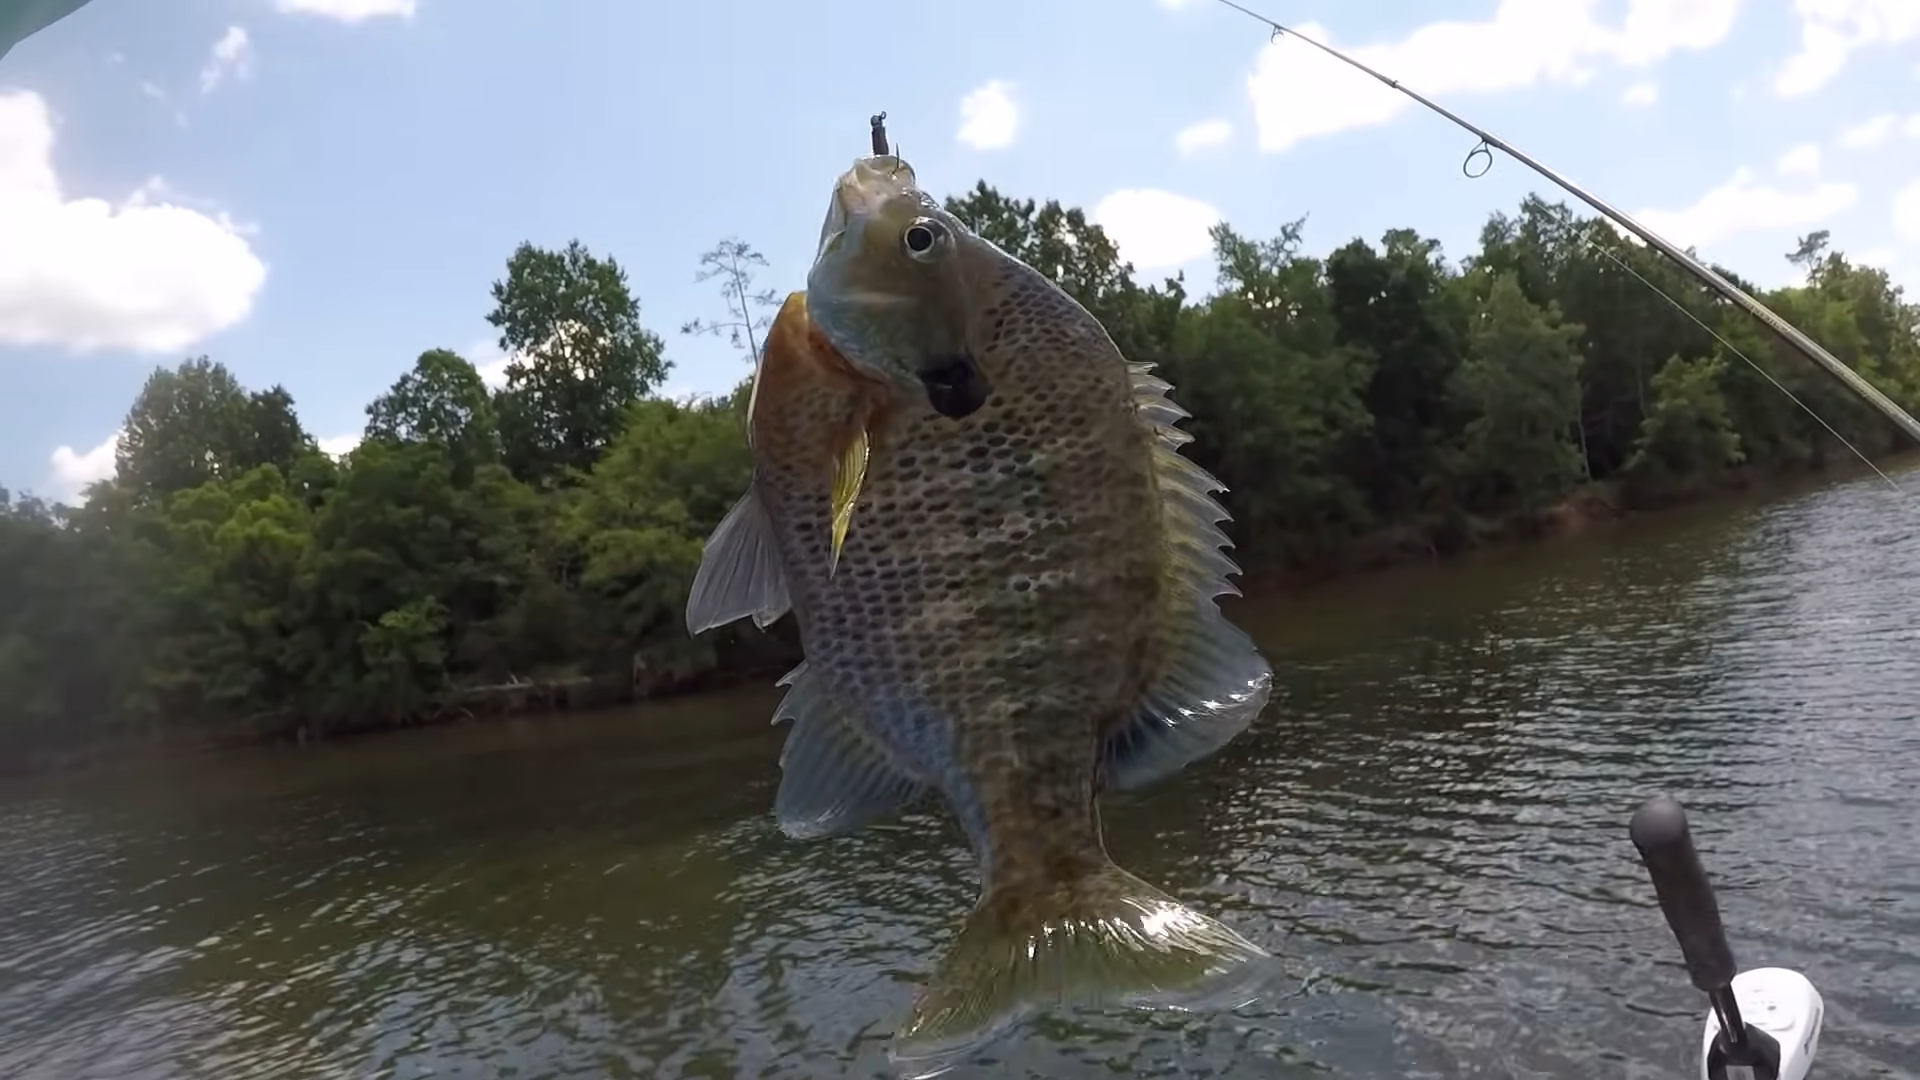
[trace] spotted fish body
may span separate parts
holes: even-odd
[[[855,831],[931,794],[946,805],[974,846],[984,894],[896,1038],[895,1059],[939,1070],[1032,1007],[1058,1002],[1176,1002],[1239,974],[1262,950],[1113,865],[1103,845],[1096,801],[1101,790],[1141,787],[1217,750],[1252,721],[1267,701],[1272,673],[1249,639],[1220,614],[1214,598],[1232,590],[1216,482],[1182,456],[1167,385],[1124,358],[1094,317],[1041,274],[945,218],[957,241],[940,287],[954,344],[990,391],[966,415],[944,415],[863,352],[858,319],[820,319],[821,287],[788,299],[769,335],[749,420],[756,472],[752,488],[710,541],[687,613],[694,633],[751,614],[763,625],[792,609],[806,655],[775,718],[792,720],[775,814],[789,836],[820,837]],[[865,467],[843,546],[833,554],[834,490]],[[868,295],[831,274],[815,274],[828,298]],[[893,348],[912,347],[913,335],[893,329]]]

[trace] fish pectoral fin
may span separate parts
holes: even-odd
[[[916,997],[909,1019],[896,1031],[888,1056],[911,1077],[931,1077],[962,1062],[1002,1032],[1038,1009],[1067,1005],[1151,1007],[1193,1009],[1238,1007],[1260,996],[1260,988],[1278,973],[1279,964],[1264,950],[1221,923],[1178,901],[1108,861],[1075,881],[1030,882],[1021,890],[989,888]]]
[[[784,834],[795,839],[811,839],[850,833],[897,814],[926,793],[927,787],[895,765],[883,747],[848,716],[829,695],[821,679],[803,662],[780,681],[790,687],[776,712],[774,722],[794,720],[781,757],[783,775],[775,801],[775,816]]]
[[[829,575],[837,570],[837,565],[860,493],[865,481],[870,457],[870,441],[864,426],[856,430],[843,449],[837,465],[832,493],[831,512],[831,545],[829,557]]]
[[[791,606],[786,575],[769,518],[756,488],[751,486],[718,525],[706,543],[687,601],[686,620],[691,635],[750,616],[762,630],[777,621]]]

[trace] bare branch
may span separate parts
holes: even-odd
[[[717,320],[697,318],[684,323],[681,328],[682,334],[719,336],[724,333],[734,348],[746,351],[753,362],[758,365],[761,335],[771,324],[772,316],[764,310],[778,306],[777,292],[772,289],[754,290],[755,268],[767,268],[767,260],[743,241],[730,237],[720,241],[714,248],[702,256],[695,281],[703,282],[719,278],[728,318]]]

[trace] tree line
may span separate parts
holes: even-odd
[[[364,441],[339,459],[320,451],[284,388],[248,389],[222,364],[201,356],[152,372],[126,416],[114,473],[70,506],[0,491],[0,769],[60,761],[99,745],[252,740],[399,726],[487,708],[508,686],[610,686],[642,693],[694,685],[792,660],[790,621],[764,634],[741,626],[690,639],[680,613],[705,538],[746,485],[752,468],[742,433],[748,381],[727,397],[674,402],[655,393],[669,369],[664,338],[646,328],[620,265],[573,242],[556,251],[522,243],[493,287],[490,320],[511,360],[498,390],[459,354],[431,349],[368,407]],[[1154,362],[1192,414],[1190,456],[1226,482],[1240,562],[1258,573],[1404,554],[1447,554],[1496,536],[1538,530],[1571,507],[1679,498],[1757,471],[1818,467],[1848,453],[1812,412],[1870,455],[1897,449],[1898,432],[1758,324],[1604,223],[1534,197],[1487,221],[1473,255],[1449,263],[1437,242],[1404,228],[1315,257],[1302,253],[1303,218],[1260,240],[1222,224],[1212,231],[1220,288],[1196,300],[1180,278],[1143,283],[1081,209],[1008,197],[983,182],[946,205],[983,234],[1052,277],[1097,315],[1131,359]],[[1852,264],[1816,232],[1789,255],[1805,280],[1762,297],[1902,405],[1920,411],[1920,312],[1880,270]],[[726,299],[727,318],[686,324],[683,333],[719,333],[756,355],[774,293],[752,287],[759,256],[729,239],[701,262]]]

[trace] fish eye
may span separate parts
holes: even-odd
[[[937,257],[949,239],[949,234],[944,225],[930,218],[920,218],[911,223],[902,234],[902,246],[908,256],[921,261],[927,261]]]

